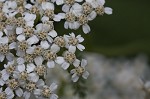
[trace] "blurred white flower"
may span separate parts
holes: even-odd
[[[41,99],[46,98],[53,99],[57,99],[58,97],[55,93],[54,95],[54,91],[57,89],[57,85],[54,83],[53,83],[49,86],[44,85],[42,89],[36,89],[34,92],[34,93],[36,97]]]

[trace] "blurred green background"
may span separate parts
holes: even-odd
[[[105,6],[107,6],[113,8],[113,14],[111,15],[105,15],[97,17],[94,21],[89,22],[89,24],[92,30],[90,34],[86,35],[80,30],[78,31],[73,31],[76,33],[82,34],[83,37],[85,37],[85,42],[86,50],[84,51],[97,52],[107,56],[131,56],[143,53],[149,56],[150,56],[150,0],[106,0],[106,2]],[[59,29],[60,28],[58,32],[61,34],[63,25],[59,25]],[[65,33],[67,33],[71,32],[71,30],[66,30]]]

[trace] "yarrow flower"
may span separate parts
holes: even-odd
[[[86,70],[87,61],[83,59],[80,62],[80,58],[78,58],[77,51],[81,51],[85,50],[83,43],[84,39],[81,34],[77,34],[72,32],[68,34],[62,34],[57,31],[60,28],[55,28],[56,23],[64,22],[64,29],[78,30],[81,26],[83,31],[85,34],[90,33],[91,29],[88,23],[93,20],[99,15],[108,14],[108,15],[112,14],[112,9],[108,7],[104,7],[105,1],[103,0],[0,0],[0,60],[1,64],[0,77],[0,99],[11,99],[19,97],[21,98],[30,99],[31,94],[36,96],[36,98],[43,99],[47,98],[52,99],[58,99],[58,95],[54,93],[57,88],[57,84],[53,83],[49,86],[46,81],[48,74],[47,75],[48,70],[54,68],[58,65],[63,68],[63,70],[71,71],[72,79],[73,82],[77,82],[81,75],[84,79],[88,78],[89,74]]]
[[[76,68],[71,70],[71,74],[73,74],[72,77],[73,82],[77,82],[80,76],[81,76],[85,79],[87,79],[88,75],[89,77],[89,72],[85,70],[86,64],[87,66],[87,61],[83,59],[82,59],[80,67],[79,65],[78,65],[74,67]]]

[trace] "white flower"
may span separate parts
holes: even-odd
[[[5,13],[6,17],[12,17],[16,15],[17,13],[16,8],[17,10],[17,3],[14,1],[6,1],[3,6],[2,12],[3,11]]]
[[[105,13],[109,15],[112,14],[112,8],[108,7],[104,7],[105,1],[106,0],[87,0],[85,1],[91,4],[94,9],[95,7],[95,12],[99,15],[103,15]]]
[[[45,78],[46,71],[46,67],[47,66],[43,65],[43,61],[44,61],[43,57],[39,56],[40,57],[36,57],[34,60],[34,61],[36,65],[36,66],[33,64],[28,64],[27,67],[27,72],[29,77],[28,78],[29,81],[36,82],[39,80],[39,77],[44,77]]]
[[[33,62],[27,63],[25,62],[24,58],[21,58],[21,57],[17,59],[18,66],[17,67],[17,71],[15,71],[13,75],[15,79],[16,78],[17,80],[17,78],[24,81],[28,80],[33,82],[37,82],[39,80],[39,76],[42,76],[37,74],[39,73],[36,71],[37,66],[35,66]],[[38,57],[34,59],[36,64],[40,64],[42,65],[43,59],[40,59],[43,57]],[[37,65],[39,66],[41,65]]]
[[[53,93],[57,88],[57,85],[54,83],[53,82],[50,86],[50,87],[46,85],[44,85],[42,89],[36,89],[34,92],[34,94],[37,98],[44,99],[42,98],[46,99],[44,98],[52,99],[56,99],[59,97],[57,95]]]
[[[13,78],[12,79],[8,79],[6,83],[7,84],[7,88],[5,88],[9,91],[7,92],[13,92],[14,91],[17,96],[20,97],[23,95],[23,91],[20,87],[19,81]]]
[[[78,24],[81,25],[82,25],[82,29],[85,34],[89,33],[91,30],[89,24],[88,26],[88,21],[89,21],[93,20],[96,16],[96,14],[93,10],[89,15],[81,14],[83,15],[78,16]],[[79,26],[78,25],[78,27],[79,27]]]
[[[14,63],[14,61],[10,61],[12,62],[8,62],[7,64],[4,64],[4,68],[6,68],[1,71],[3,80],[5,81],[8,80],[11,75],[16,71],[16,67]]]
[[[61,64],[61,67],[65,70],[69,68],[70,64],[73,64],[74,66],[78,66],[80,62],[76,57],[75,53],[75,49],[73,48],[69,48],[69,50],[64,52],[63,57],[59,57],[58,59],[60,59],[56,62],[59,64]]]
[[[0,89],[0,96],[1,96],[5,99],[13,99],[14,98],[14,94],[12,90],[9,90],[7,87],[4,92],[1,87]]]
[[[40,46],[44,49],[48,49],[50,46],[53,40],[51,37],[52,36],[54,36],[58,34],[54,31],[50,31],[48,34],[49,28],[50,30],[49,26],[42,24],[38,24],[36,27],[36,29],[35,34],[38,39],[40,42]]]
[[[75,30],[79,28],[80,26],[80,25],[76,20],[76,15],[71,11],[67,13],[66,12],[65,18],[66,22],[65,20],[64,27],[66,29],[70,29],[68,28],[72,29],[76,29]]]
[[[82,51],[86,48],[81,44],[78,44],[84,41],[84,38],[80,36],[82,35],[79,35],[75,37],[75,35],[76,34],[72,33],[69,35],[65,35],[65,38],[68,44],[67,48],[69,48],[75,50],[76,50],[76,46],[80,51]]]
[[[73,82],[77,82],[80,76],[81,76],[85,79],[87,79],[89,75],[89,71],[88,73],[85,69],[86,64],[87,66],[87,61],[83,59],[82,58],[81,65],[80,67],[79,65],[74,67],[76,68],[71,70],[71,74],[73,74],[72,77]]]
[[[56,4],[59,5],[64,5],[62,7],[62,11],[67,12],[69,11],[72,6],[77,4],[83,1],[84,0],[56,0]]]
[[[23,97],[26,99],[29,99],[31,95],[32,91],[34,93],[36,90],[36,88],[39,88],[44,86],[45,84],[43,80],[41,79],[40,79],[36,82],[31,82],[31,81],[27,83],[26,83],[25,87],[26,91],[23,93]]]
[[[42,20],[43,18],[47,20],[53,19],[55,21],[59,21],[64,18],[63,16],[65,15],[62,13],[55,14],[54,11],[55,7],[54,9],[54,4],[49,2],[42,2],[42,3],[41,7],[43,11],[43,15]]]
[[[17,51],[16,55],[19,56],[23,57],[24,56],[27,49],[30,48],[33,42],[30,41],[36,41],[37,43],[38,39],[34,36],[33,36],[30,38],[26,40],[26,39],[24,35],[19,35],[17,38],[18,42],[17,43],[18,47],[17,45]],[[32,37],[33,37],[33,38],[32,39]],[[31,39],[33,40],[30,40]]]
[[[54,39],[53,43],[54,41],[53,45],[57,47],[59,47],[59,49],[62,47],[66,47],[66,43],[67,43],[64,37],[65,36],[58,36]]]
[[[28,76],[29,77],[27,72],[25,64],[18,64],[18,66],[16,66],[16,70],[17,69],[13,74],[13,77],[16,79],[18,79],[19,83],[25,83],[26,80],[28,80]]]
[[[12,61],[14,57],[14,55],[9,51],[16,48],[16,42],[13,42],[9,44],[9,38],[6,36],[2,37],[0,37],[0,59],[1,63],[3,60],[4,62],[5,56],[8,61]]]
[[[17,27],[16,30],[16,34],[18,35],[17,38],[20,42],[21,39],[21,41],[27,39],[28,44],[31,44],[29,45],[35,44],[39,42],[39,39],[35,36],[34,32],[34,28],[27,26],[23,28],[21,27]]]
[[[34,55],[34,59],[35,58],[39,56],[42,56],[44,50],[39,44],[38,46],[34,45],[35,46],[29,47],[26,51],[26,53],[29,54]]]
[[[5,34],[3,35],[3,34],[0,33],[0,37],[2,37],[3,36],[6,38],[2,39],[3,41],[1,42],[5,41],[5,43],[10,43],[8,44],[12,43],[16,43],[16,39],[15,28],[14,26],[10,26],[8,24],[4,30],[4,32]],[[4,35],[7,35],[5,37]],[[14,48],[16,47],[15,45]]]
[[[69,11],[71,12],[66,13],[65,17],[66,21],[64,24],[64,28],[66,29],[70,29],[68,28],[76,30],[77,29],[81,26],[82,26],[82,29],[85,34],[89,33],[91,30],[89,24],[88,26],[88,21],[90,21],[96,18],[96,14],[97,15],[95,11],[92,11],[89,15],[81,14],[80,14],[76,16],[73,12]]]
[[[58,53],[60,49],[59,48],[57,45],[53,44],[50,48],[51,49],[46,50],[43,52],[43,56],[47,63],[48,68],[54,68],[55,67],[55,63],[56,61],[56,64],[59,59],[57,56],[57,51]]]

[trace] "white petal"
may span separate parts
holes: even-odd
[[[87,64],[87,60],[83,59],[82,59],[81,63],[81,67],[85,67]]]
[[[35,64],[38,66],[42,65],[43,61],[44,60],[42,56],[38,56],[40,57],[36,57],[34,60]]]
[[[24,53],[26,52],[19,50],[18,49],[16,55],[22,57],[26,54]]]
[[[25,36],[23,35],[19,35],[18,37],[17,35],[17,40],[20,41],[20,42],[25,40]]]
[[[48,68],[54,68],[55,66],[55,65],[54,61],[48,61],[47,64]]]
[[[36,30],[39,32],[43,31],[43,24],[42,23],[38,23],[40,24],[36,25]]]
[[[8,37],[4,37],[0,38],[0,43],[5,44],[7,44],[9,40],[8,41]]]
[[[69,28],[71,29],[75,29],[74,22],[69,22]]]
[[[6,56],[7,60],[9,61],[13,61],[14,57],[15,56],[11,53],[8,53]]]
[[[36,15],[34,14],[32,14],[26,13],[24,18],[25,20],[25,21],[29,22],[30,21],[34,21],[36,19]]]
[[[17,27],[16,30],[16,34],[20,34],[23,33],[23,28],[19,27]]]
[[[78,16],[82,14],[82,6],[80,4],[76,3],[71,7],[70,11],[71,11],[76,15],[74,16]]]
[[[2,63],[5,57],[4,55],[0,54],[0,60]]]
[[[67,29],[69,28],[69,22],[66,21],[64,24],[64,28]]]
[[[43,87],[45,84],[43,80],[41,79],[40,79],[36,82],[36,86],[39,87]]]
[[[49,17],[43,16],[41,19],[42,23],[43,22],[49,21]]]
[[[0,32],[0,37],[4,36],[3,35],[3,32],[1,30]]]
[[[74,0],[77,2],[82,2],[84,0]]]
[[[73,69],[69,72],[72,74],[76,73],[76,69]]]
[[[77,82],[79,78],[76,73],[72,75],[72,80],[73,82]]]
[[[55,61],[57,64],[61,64],[65,61],[63,57],[57,57]]]
[[[101,5],[104,5],[105,4],[105,0],[99,0],[99,2],[97,2]]]
[[[84,79],[87,79],[89,75],[89,72],[85,71],[82,76]]]
[[[54,44],[51,46],[51,51],[55,53],[56,53],[60,51],[60,47],[58,45]]]
[[[57,22],[61,21],[62,18],[60,17],[62,16],[56,15],[55,14],[53,20]]]
[[[76,49],[76,47],[71,45],[69,47],[69,52],[74,53],[75,53]]]
[[[86,24],[82,26],[83,32],[86,34],[90,32],[91,30],[88,24]]]
[[[85,48],[83,45],[79,44],[78,43],[77,48],[81,51],[83,51]]]
[[[47,41],[41,41],[40,45],[41,45],[42,48],[47,49],[50,47],[50,46]]]
[[[55,15],[55,18],[59,18],[57,20],[59,19],[60,20],[65,18],[65,13],[59,13]]]
[[[51,31],[47,34],[50,35],[52,37],[56,37],[57,36],[57,32],[54,30]]]
[[[84,39],[85,38],[81,37],[81,35],[79,35],[76,37],[80,43],[84,41]]]
[[[58,96],[55,94],[51,94],[50,99],[58,99]]]
[[[106,7],[104,9],[106,14],[111,15],[112,13],[112,8]]]
[[[29,99],[31,94],[30,93],[30,92],[25,91],[23,95],[23,96],[25,99]]]
[[[64,2],[64,0],[56,0],[56,4],[58,5],[62,5]]]
[[[37,36],[34,35],[28,39],[27,42],[29,45],[35,44],[38,43],[39,39],[38,40]]]
[[[30,4],[26,4],[25,7],[27,9],[31,9],[32,5]]]
[[[52,43],[53,41],[53,39],[49,36],[47,36],[47,39],[49,43]]]
[[[12,42],[14,43],[9,44],[9,49],[13,49],[16,48],[16,42]]]
[[[54,10],[54,4],[49,2],[42,2],[42,8],[43,10],[50,9]]]
[[[0,77],[0,86],[3,86],[5,83]]]
[[[37,96],[41,95],[41,92],[43,92],[39,89],[35,89],[34,91],[34,95],[38,95]]]
[[[19,72],[21,72],[25,71],[25,65],[23,63],[22,65],[18,65],[18,68],[17,68]]]
[[[29,76],[28,80],[33,82],[37,82],[39,80],[39,76],[35,73],[31,73],[27,76]]]
[[[23,94],[23,90],[20,88],[19,88],[15,90],[16,95],[19,97],[21,97]]]
[[[77,67],[79,66],[80,62],[80,60],[76,59],[73,63],[74,66]]]
[[[97,14],[95,13],[97,12],[93,11],[88,15],[88,19],[90,20],[94,20],[95,19]]]
[[[17,58],[17,63],[19,64],[23,64],[24,63],[24,59],[22,58]]]
[[[33,71],[34,71],[35,67],[35,65],[33,64],[27,64],[27,72],[29,73]]]
[[[14,96],[13,92],[8,86],[5,90],[6,95],[13,98]],[[11,99],[11,98],[10,97],[10,99]]]
[[[69,68],[68,67],[71,65],[69,63],[65,62],[60,66],[65,70]]]
[[[26,22],[26,25],[32,27],[34,26],[34,21],[30,21]]]
[[[74,26],[74,28],[75,30],[79,28],[80,27],[80,23],[78,22],[73,22]]]
[[[55,91],[57,88],[57,84],[56,83],[52,83],[50,86],[50,90],[53,91]]]
[[[33,54],[35,47],[28,47],[28,50],[27,48],[26,53],[31,54]]]
[[[70,7],[70,6],[66,4],[62,6],[62,11],[67,12],[69,11]]]

